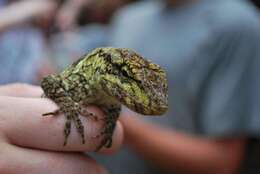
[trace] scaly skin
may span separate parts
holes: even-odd
[[[64,144],[66,146],[68,137],[70,133],[71,123],[73,120],[82,139],[82,143],[85,143],[84,134],[84,127],[80,121],[79,114],[86,116],[94,116],[85,110],[84,106],[95,104],[105,113],[105,126],[100,134],[103,138],[101,142],[97,147],[97,151],[104,146],[108,148],[112,143],[112,137],[116,122],[118,118],[121,108],[121,103],[136,112],[145,115],[161,115],[166,112],[168,106],[167,83],[166,74],[159,66],[144,59],[139,55],[130,49],[106,47],[107,48],[98,48],[83,56],[78,60],[59,74],[51,75],[44,78],[41,83],[45,96],[53,100],[59,106],[59,110],[42,115],[57,115],[63,112],[67,119],[64,130],[65,139]]]

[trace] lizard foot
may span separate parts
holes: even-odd
[[[62,112],[60,109],[59,109],[55,110],[55,111],[42,114],[42,116],[57,116],[63,113]]]
[[[77,112],[72,112],[68,113],[65,113],[66,119],[66,121],[64,129],[64,144],[62,145],[66,146],[67,144],[68,138],[70,134],[71,130],[71,122],[73,121],[76,127],[77,131],[80,135],[82,144],[85,144],[84,125],[83,127],[82,121],[81,121]]]
[[[90,118],[94,121],[100,121],[105,120],[103,118],[99,118],[98,116],[93,113],[89,112],[85,107],[80,107],[79,112],[79,114],[86,117],[86,118]]]
[[[81,138],[82,144],[85,144],[84,127],[79,117],[79,115],[77,111],[74,111],[64,112],[60,109],[55,110],[55,111],[42,114],[42,116],[57,116],[61,114],[64,114],[66,118],[66,122],[64,128],[64,141],[63,145],[66,146],[67,144],[68,138],[71,132],[71,122],[73,121],[76,126],[77,132],[80,134]]]
[[[109,107],[105,107],[101,108],[105,115],[104,120],[104,126],[102,130],[99,135],[95,136],[97,138],[102,137],[102,139],[100,143],[96,148],[96,151],[98,151],[103,147],[110,148],[112,145],[112,138],[113,134],[116,124],[118,118],[121,110],[121,106],[115,105],[113,105]]]

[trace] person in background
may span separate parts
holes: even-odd
[[[257,11],[248,1],[238,0],[220,0],[216,1],[206,0],[154,0],[140,2],[129,6],[123,9],[115,15],[111,37],[111,46],[131,48],[165,68],[168,74],[169,90],[169,109],[165,116],[159,117],[135,117],[133,112],[124,110],[120,119],[124,126],[125,138],[125,147],[110,157],[93,154],[94,158],[100,163],[106,166],[112,174],[145,174],[166,173],[173,174],[177,173],[224,174],[246,173],[250,174],[259,173],[259,147],[257,143],[260,136],[260,80],[259,76],[260,58],[260,21]]]
[[[77,60],[81,56],[93,49],[97,47],[108,46],[110,24],[110,20],[115,11],[127,4],[137,0],[109,0],[111,1],[103,0],[67,0],[60,6],[57,12],[55,22],[57,27],[60,32],[53,34],[49,42],[49,47],[51,54],[49,59],[57,66],[57,70],[61,70],[71,63]]]
[[[259,10],[260,6],[260,0],[248,0],[251,1]]]
[[[78,23],[78,18],[82,18],[83,23],[96,23],[107,24],[109,23],[112,16],[116,10],[127,4],[137,1],[138,0],[112,0],[108,1],[104,0],[68,0],[64,2],[64,3],[60,8],[56,16],[56,24],[61,31],[64,31],[73,30],[77,29]]]
[[[0,80],[0,84],[4,84],[14,82],[21,82],[34,83],[36,82],[37,74],[39,67],[43,64],[41,60],[44,56],[46,51],[45,46],[45,37],[43,33],[40,29],[33,25],[33,21],[37,19],[44,18],[46,19],[51,17],[56,7],[56,2],[47,0],[45,1],[34,1],[32,0],[12,2],[1,0],[0,9],[0,67],[0,72],[1,76]]]

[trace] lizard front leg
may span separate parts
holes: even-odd
[[[106,106],[100,107],[101,109],[104,113],[104,126],[101,132],[97,137],[102,137],[102,139],[100,143],[96,148],[96,151],[98,151],[103,147],[110,148],[112,144],[112,138],[113,134],[116,124],[116,122],[119,116],[121,109],[121,105],[111,105],[113,106],[105,107]]]
[[[66,118],[66,122],[64,128],[64,146],[67,144],[68,138],[70,134],[71,130],[71,122],[73,121],[76,126],[77,131],[80,135],[81,136],[82,144],[85,144],[85,142],[84,127],[79,117],[80,109],[78,105],[78,104],[73,101],[68,97],[64,98],[63,96],[62,102],[57,102],[57,99],[55,102],[59,107],[60,108],[52,112],[41,114],[44,116],[52,115],[55,116],[59,115],[63,113],[64,114]]]
[[[76,126],[77,130],[81,137],[83,145],[85,143],[84,132],[84,127],[79,117],[80,109],[80,107],[78,103],[74,102],[71,98],[62,87],[61,83],[60,85],[60,80],[58,80],[50,76],[50,77],[45,78],[42,82],[42,86],[44,90],[44,93],[46,97],[51,99],[58,105],[59,109],[55,110],[55,111],[42,114],[43,116],[52,115],[56,116],[61,114],[62,113],[64,114],[66,118],[66,122],[64,128],[64,147],[67,143],[67,141],[71,131],[71,122],[73,121]]]

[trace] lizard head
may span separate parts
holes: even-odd
[[[108,94],[113,96],[120,100],[124,105],[137,112],[146,115],[160,115],[166,112],[168,105],[168,90],[167,83],[166,74],[163,69],[159,66],[155,64],[150,62],[142,57],[132,50],[123,48],[109,48],[101,48],[100,55],[104,58],[108,65],[106,71],[105,75],[103,77],[103,82],[102,87],[106,90]]]

